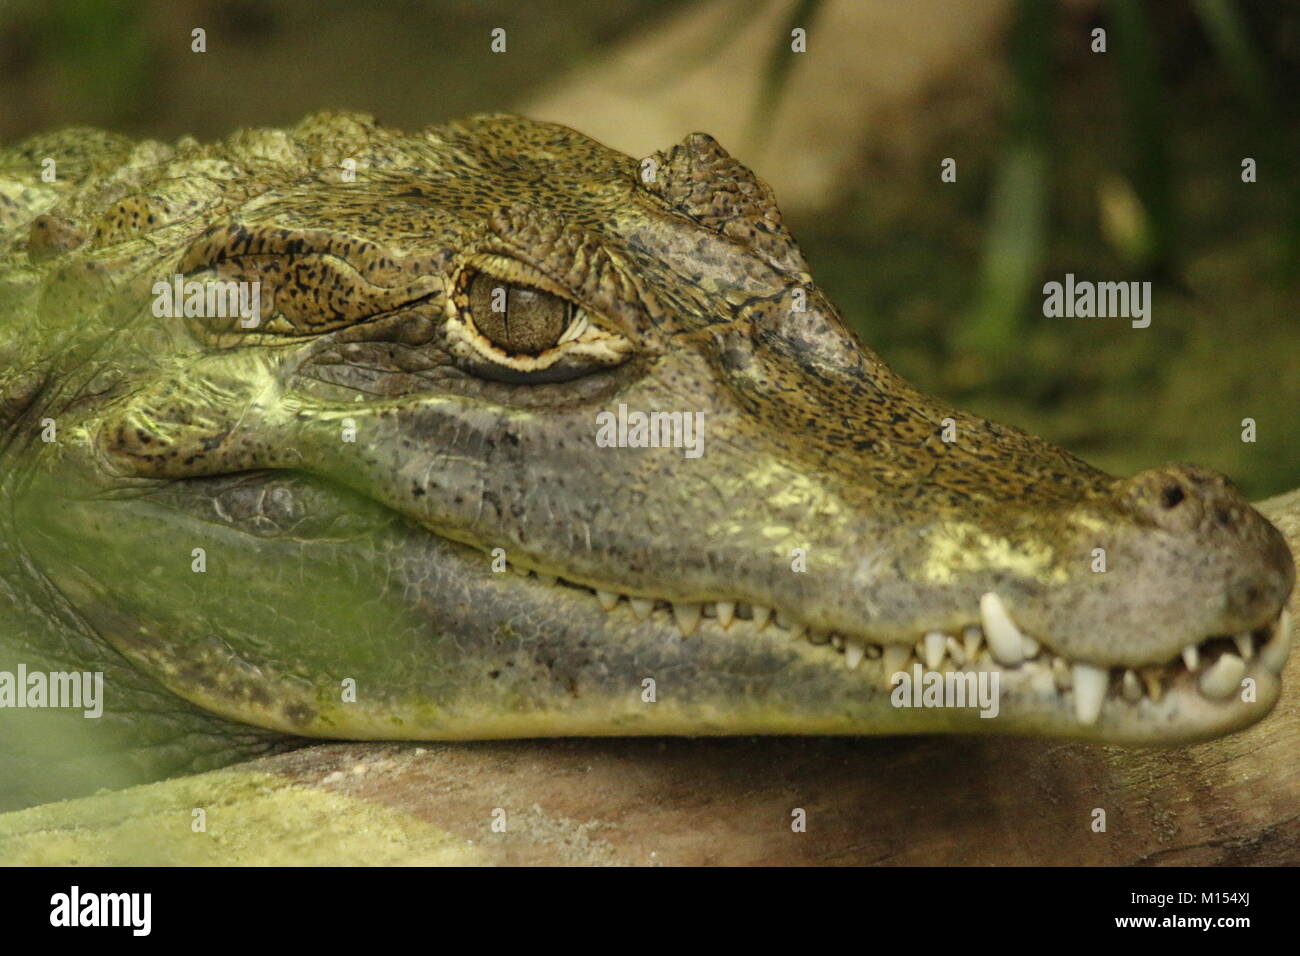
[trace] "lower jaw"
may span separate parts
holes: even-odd
[[[314,707],[310,719],[301,723],[284,720],[282,707],[263,715],[203,693],[176,689],[195,703],[239,721],[298,735],[328,739],[465,741],[495,739],[567,737],[806,735],[872,736],[936,734],[1028,736],[1132,746],[1172,747],[1211,739],[1246,728],[1265,717],[1279,698],[1280,680],[1268,673],[1257,674],[1254,701],[1212,702],[1173,690],[1160,701],[1109,702],[1091,725],[1079,724],[1066,697],[1046,697],[1016,681],[998,688],[994,710],[978,701],[955,706],[950,699],[933,707],[928,701],[930,689],[924,681],[900,687],[907,703],[900,705],[883,691],[868,699],[837,707],[825,700],[810,700],[795,704],[777,687],[744,698],[641,701],[633,692],[612,696],[598,690],[588,693],[578,687],[577,698],[524,708],[496,706],[500,702],[460,699],[437,705],[417,700],[386,699],[380,706]]]
[[[753,641],[762,636],[785,642],[806,666],[837,670],[856,684],[856,694],[867,711],[840,702],[837,714],[819,714],[806,703],[783,697],[786,714],[732,700],[730,716],[718,723],[702,715],[637,715],[632,733],[782,733],[809,734],[1006,733],[1135,745],[1168,746],[1210,739],[1245,728],[1266,716],[1280,696],[1280,676],[1290,644],[1289,617],[1284,611],[1265,627],[1233,637],[1208,638],[1189,646],[1178,660],[1144,667],[1106,669],[1067,661],[1017,629],[994,594],[985,595],[978,612],[981,622],[955,634],[927,633],[913,646],[870,643],[870,639],[809,630],[778,612],[765,612],[756,628],[751,608],[743,604],[692,605],[685,628],[680,606],[663,600],[644,600],[640,609],[627,597],[512,567],[527,580],[522,586],[578,594],[601,605],[612,631],[627,632],[657,624],[672,640],[749,644],[735,654],[754,653]],[[996,676],[999,706],[952,704],[953,692]],[[1005,651],[1008,626],[1023,648],[1008,658],[993,653],[992,643]],[[841,683],[829,674],[823,692],[828,699],[840,700]],[[779,678],[763,690],[782,698]],[[926,704],[926,687],[942,701],[937,707]],[[1092,684],[1092,693],[1082,694],[1075,682]]]
[[[356,703],[339,703],[336,695],[303,694],[303,685],[263,666],[263,688],[275,705],[265,709],[215,691],[168,681],[174,691],[204,708],[243,722],[303,736],[363,740],[468,740],[581,736],[604,737],[633,736],[1002,734],[1140,746],[1176,746],[1225,735],[1261,720],[1278,700],[1281,681],[1256,658],[1245,675],[1253,681],[1253,699],[1209,700],[1199,693],[1193,673],[1174,675],[1159,698],[1125,699],[1122,679],[1116,679],[1092,723],[1079,723],[1071,697],[1056,688],[1050,662],[1029,660],[1012,669],[985,662],[933,671],[914,659],[905,670],[907,681],[892,680],[881,658],[864,660],[854,673],[827,665],[828,648],[793,639],[778,629],[741,637],[706,619],[693,637],[684,640],[645,620],[640,626],[592,635],[584,666],[564,673],[565,691],[541,690],[556,676],[548,666],[529,662],[516,649],[497,656],[498,644],[472,643],[455,649],[474,663],[455,684],[425,691],[417,678],[402,688],[365,695]],[[952,693],[959,684],[966,696],[959,702]],[[539,650],[552,649],[544,637],[535,644]]]
[[[951,651],[935,666],[926,666],[924,640],[915,648],[896,646],[846,665],[847,643],[780,624],[776,616],[761,630],[748,621],[702,615],[684,636],[669,609],[658,608],[643,618],[624,600],[607,610],[593,594],[508,574],[486,574],[478,569],[473,601],[448,593],[428,594],[409,610],[431,621],[430,633],[401,656],[377,655],[376,670],[347,666],[362,692],[356,703],[339,702],[337,673],[305,684],[299,675],[284,675],[270,661],[232,658],[228,642],[149,643],[127,640],[118,648],[141,658],[174,692],[200,706],[234,720],[301,736],[364,740],[461,740],[580,736],[630,736],[1004,734],[1144,746],[1176,746],[1229,734],[1264,718],[1279,698],[1280,682],[1262,648],[1256,648],[1241,677],[1251,685],[1211,699],[1200,691],[1201,672],[1219,648],[1206,653],[1197,672],[1175,664],[1165,669],[1159,693],[1132,694],[1124,669],[1112,670],[1096,716],[1081,722],[1071,688],[1063,688],[1057,660],[1042,646],[1013,665],[999,664],[985,640],[959,665]],[[440,558],[461,572],[473,555],[468,548],[442,542]],[[246,693],[250,664],[256,674],[261,706]],[[200,687],[184,680],[197,666],[210,678]],[[167,647],[186,647],[186,660],[170,661]],[[916,686],[901,691],[900,671]],[[967,697],[953,696],[959,682]]]
[[[1193,673],[1174,671],[1160,698],[1125,699],[1122,672],[1116,671],[1095,720],[1079,722],[1069,693],[1057,688],[1049,654],[1001,667],[984,649],[958,666],[951,655],[920,673],[998,676],[997,709],[978,704],[929,706],[924,693],[899,706],[891,678],[921,661],[866,655],[846,668],[846,645],[772,620],[761,630],[748,621],[701,615],[684,635],[670,609],[658,606],[642,618],[625,599],[606,610],[597,594],[488,571],[480,552],[447,541],[402,531],[385,553],[396,568],[390,599],[405,607],[401,620],[420,621],[421,635],[388,639],[383,628],[370,635],[339,634],[329,643],[311,629],[272,640],[273,656],[212,636],[160,631],[147,639],[134,620],[112,642],[181,697],[232,720],[297,735],[336,739],[449,740],[563,736],[1013,734],[1143,745],[1177,745],[1227,734],[1263,718],[1279,697],[1279,681],[1257,653],[1244,675],[1254,680],[1254,701],[1235,693],[1216,700],[1202,699]],[[348,647],[345,637],[370,651],[365,661],[330,657],[326,649]],[[360,698],[354,703],[339,702],[339,680],[355,676]],[[110,590],[80,595],[78,606],[114,600]],[[297,568],[296,553],[308,545],[291,540],[283,564]],[[654,701],[645,699],[643,681],[655,681]],[[286,660],[298,662],[289,675],[276,665]],[[104,613],[105,623],[123,615]]]

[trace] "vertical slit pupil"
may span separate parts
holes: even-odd
[[[480,273],[471,280],[469,297],[471,318],[481,334],[497,347],[510,354],[535,355],[555,346],[572,321],[574,306],[569,300],[538,289],[508,283]],[[494,296],[499,297],[499,289],[505,289],[505,312],[491,309]]]

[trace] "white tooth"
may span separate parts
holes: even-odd
[[[1070,667],[1064,658],[1058,657],[1054,657],[1051,664],[1054,681],[1057,688],[1061,691],[1069,690],[1072,686],[1072,677]]]
[[[1254,652],[1252,640],[1250,633],[1246,632],[1235,636],[1234,640],[1241,656],[1245,661],[1253,660]]]
[[[912,656],[912,650],[909,646],[894,644],[886,644],[883,648],[883,676],[885,685],[890,686],[891,679],[895,673],[905,670]]]
[[[1085,663],[1076,663],[1072,670],[1072,680],[1075,714],[1081,724],[1088,725],[1095,723],[1099,716],[1104,698],[1108,688],[1108,671]]]
[[[882,649],[880,645],[872,644],[868,644],[866,647],[866,657],[869,659],[879,659],[882,655]]]
[[[596,594],[601,605],[606,611],[612,610],[619,602],[620,595],[616,593],[597,589]]]
[[[927,668],[931,670],[939,670],[943,663],[946,649],[946,635],[939,632],[928,632],[923,639],[924,647],[924,655]]]
[[[1037,656],[1040,649],[1039,643],[1035,640],[1022,634],[1022,648],[1025,658],[1032,659]]]
[[[1284,667],[1290,648],[1290,616],[1288,611],[1284,610],[1275,626],[1273,636],[1261,650],[1260,656],[1262,664],[1272,673],[1280,675]]]
[[[724,629],[729,628],[734,620],[735,614],[735,602],[727,601],[720,601],[716,603],[716,611],[719,622]]]
[[[1136,702],[1143,696],[1142,687],[1137,675],[1132,669],[1125,669],[1122,680],[1122,693],[1124,698],[1130,702]]]
[[[948,656],[952,658],[953,662],[956,667],[962,667],[966,662],[965,649],[954,637],[948,636],[945,642]]]
[[[846,640],[844,636],[838,633],[832,633],[831,638],[831,645],[837,650],[844,650]]]
[[[963,647],[967,662],[973,665],[978,658],[983,642],[983,631],[977,626],[968,626],[963,629]]]
[[[1158,702],[1162,699],[1164,689],[1161,680],[1161,667],[1151,667],[1142,669],[1139,675],[1144,685],[1146,693],[1153,701]]]
[[[821,630],[812,630],[807,632],[807,637],[810,643],[815,645],[822,646],[831,643],[831,636],[829,632]],[[800,631],[807,630],[801,628]]]
[[[755,604],[752,610],[752,620],[754,625],[757,630],[762,630],[769,622],[772,616],[772,608]]]
[[[852,671],[857,668],[864,656],[865,650],[864,645],[860,642],[849,637],[845,642],[845,660],[847,668]]]
[[[1182,659],[1189,672],[1193,672],[1199,668],[1200,661],[1198,649],[1196,645],[1192,644],[1185,647],[1182,652]]]
[[[1232,696],[1239,687],[1246,670],[1245,663],[1240,657],[1230,654],[1222,654],[1219,658],[1200,678],[1199,685],[1202,693],[1208,697],[1221,700]]]
[[[987,592],[980,598],[980,610],[984,633],[994,657],[998,662],[1008,666],[1019,664],[1023,659],[1023,636],[1012,620],[999,596],[993,592]]]
[[[651,614],[655,605],[654,599],[638,598],[629,598],[629,603],[634,614],[637,618],[643,620]]]
[[[675,621],[683,636],[689,636],[696,630],[701,616],[701,607],[699,603],[674,602],[672,606]]]

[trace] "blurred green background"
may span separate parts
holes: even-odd
[[[871,347],[915,383],[973,411],[1034,431],[1109,470],[1123,474],[1167,460],[1191,460],[1225,471],[1254,499],[1300,486],[1300,98],[1300,5],[1258,0],[963,0],[772,0],[503,2],[499,0],[363,3],[352,0],[0,0],[0,142],[67,124],[95,125],[154,138],[217,138],[240,126],[291,124],[311,109],[360,108],[395,126],[418,127],[480,110],[512,110],[568,123],[634,155],[667,146],[694,128],[709,132],[772,183],[818,280]],[[1155,285],[1152,324],[1135,330],[1123,319],[1045,318],[1041,285],[1069,273],[1096,281],[1151,280]],[[1258,442],[1241,441],[1243,418],[1257,422]],[[506,29],[506,52],[489,49],[494,28]],[[1241,181],[1245,157],[1256,160],[1258,182]],[[941,161],[956,160],[956,182],[941,182]],[[794,28],[806,30],[807,51],[790,50]],[[193,29],[206,31],[206,53],[191,51]],[[1106,51],[1093,50],[1097,29],[1104,30]]]

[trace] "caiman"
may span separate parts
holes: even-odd
[[[217,144],[139,142],[88,128],[37,136],[0,153],[0,666],[10,677],[0,768],[9,806],[228,763],[306,738],[442,740],[573,735],[1004,733],[1171,746],[1225,734],[1262,719],[1276,701],[1289,638],[1284,606],[1295,572],[1282,536],[1218,473],[1174,464],[1118,479],[1029,434],[960,411],[909,386],[859,341],[818,286],[764,183],[702,133],[647,159],[631,158],[560,126],[493,114],[405,134],[351,112],[313,114],[291,130],[243,130]],[[969,706],[895,706],[894,673],[997,675],[996,717]],[[103,715],[16,704],[18,670],[103,673]],[[248,296],[223,309],[231,288]]]

